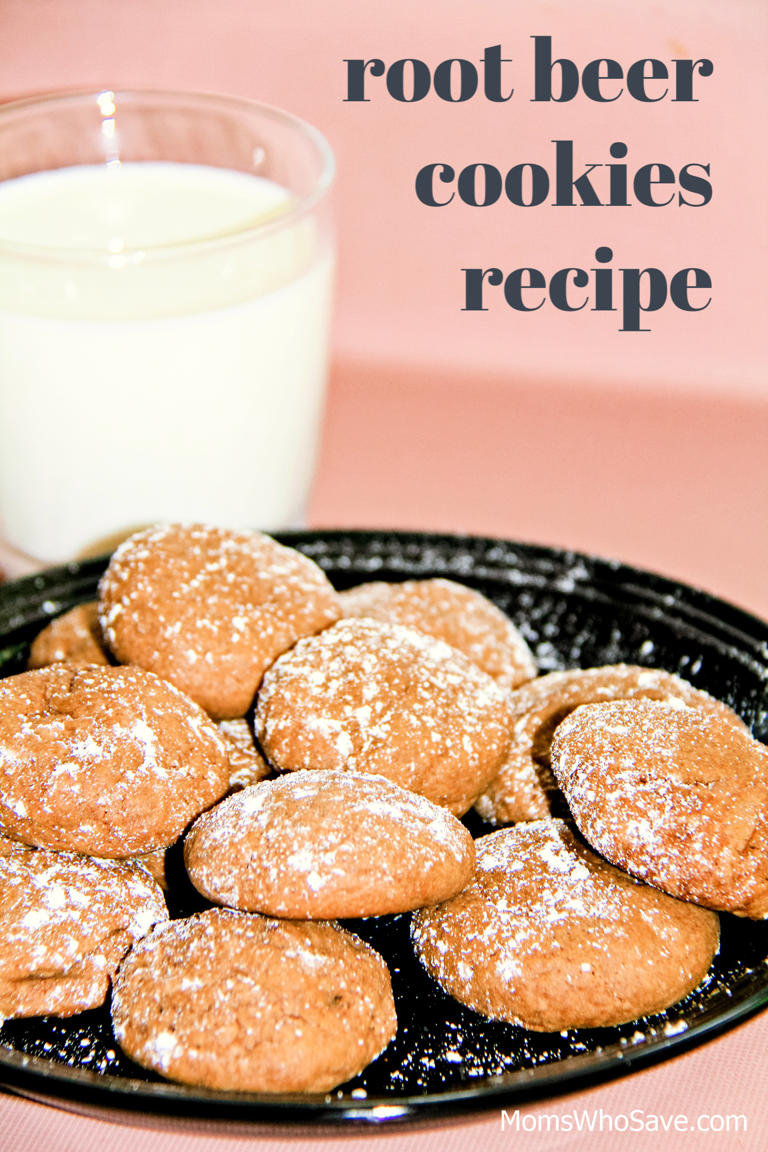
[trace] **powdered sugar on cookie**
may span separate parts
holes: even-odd
[[[161,890],[143,870],[128,864],[40,850],[14,854],[0,860],[0,1015],[11,1017],[54,1013],[68,1015],[98,1006],[105,999],[110,979],[124,953],[156,924],[169,918]]]
[[[341,613],[338,598],[324,574],[311,560],[258,532],[230,531],[199,524],[158,526],[132,536],[116,550],[99,585],[99,616],[106,640],[117,659],[151,670],[179,686],[218,720],[246,715],[266,667],[301,636],[314,633],[338,619]]]
[[[512,688],[536,676],[536,665],[524,638],[505,614],[481,593],[448,579],[436,578],[424,580],[412,580],[399,583],[370,582],[341,593],[340,597],[345,617],[367,617],[415,628],[450,644],[486,672],[503,688]]]
[[[759,918],[768,916],[768,748],[753,739],[744,726],[717,711],[639,700],[582,706],[558,727],[552,747],[552,764],[579,828],[590,843],[615,864],[674,895],[710,907]]]
[[[334,770],[300,770],[273,781],[264,782],[229,797],[196,821],[185,839],[185,864],[195,886],[213,901],[242,909],[291,918],[332,919],[399,913],[448,898],[470,882],[474,863],[474,845],[468,830],[446,810],[382,777]]]
[[[219,798],[228,788],[229,766],[221,736],[202,710],[173,686],[138,668],[90,666],[78,669],[58,664],[0,681],[0,828],[31,844],[101,856],[124,857],[164,847],[176,840],[188,821]]]
[[[476,840],[478,865],[474,881],[466,890],[444,904],[415,913],[412,939],[423,963],[446,991],[467,1005],[487,1015],[538,1030],[614,1024],[663,1009],[690,991],[703,977],[717,948],[718,926],[716,915],[681,903],[635,881],[604,862],[583,846],[560,820],[524,823]]]
[[[255,722],[258,739],[271,761],[281,770],[328,768],[380,774],[461,815],[498,770],[508,742],[507,699],[491,678],[450,646],[413,629],[365,619],[347,619],[315,637],[304,639],[268,670],[258,697]]]
[[[334,924],[281,921],[214,908],[185,920],[173,921],[139,943],[120,968],[112,1001],[113,1026],[119,1043],[134,1060],[173,1079],[214,1088],[266,1092],[326,1091],[361,1071],[393,1038],[397,1025],[389,975],[382,958],[358,938]]]
[[[511,719],[511,742],[509,754],[499,773],[475,806],[482,818],[496,825],[548,817],[557,786],[550,765],[550,743],[556,727],[576,706],[594,702],[628,698],[646,698],[682,704],[714,712],[738,727],[745,727],[739,717],[724,704],[679,677],[664,670],[625,664],[549,673],[515,690],[510,697]]]

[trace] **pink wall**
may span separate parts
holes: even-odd
[[[167,86],[223,90],[280,104],[314,121],[328,136],[339,158],[338,205],[341,257],[335,350],[338,361],[468,369],[490,380],[576,378],[632,385],[767,393],[762,315],[766,237],[764,203],[767,158],[760,144],[767,108],[763,53],[768,29],[768,6],[761,0],[663,0],[645,5],[623,0],[560,1],[510,4],[507,0],[388,0],[279,0],[130,0],[3,0],[0,4],[0,99],[60,87]],[[573,139],[581,161],[609,161],[608,144],[623,139],[630,163],[711,163],[713,202],[700,209],[627,207],[518,208],[504,202],[484,209],[457,204],[434,210],[419,203],[412,187],[416,171],[427,162],[492,163],[502,169],[527,160],[552,168],[552,138]],[[713,278],[713,302],[705,312],[686,315],[668,305],[652,317],[648,334],[619,333],[617,314],[556,312],[550,305],[528,315],[510,310],[499,297],[487,313],[462,313],[462,266],[537,267],[549,273],[569,264],[590,268],[595,246],[611,245],[617,267],[656,265],[669,274],[690,264],[706,268]],[[569,104],[531,104],[531,39],[551,33],[555,52],[581,62],[610,55],[626,66],[639,57],[711,57],[714,76],[699,80],[700,103],[637,103],[627,97],[600,106],[580,97]],[[477,97],[461,105],[430,97],[419,103],[399,103],[386,96],[380,83],[370,104],[345,103],[345,57],[418,57],[433,65],[450,56],[479,58],[485,46],[499,42],[511,58],[516,94],[509,103],[494,104]]]

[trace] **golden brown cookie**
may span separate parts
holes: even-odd
[[[228,789],[229,765],[221,736],[201,708],[171,685],[152,674],[133,667],[73,667],[57,664],[0,680],[0,830],[29,844],[108,857],[125,857],[158,849],[176,840],[192,818],[214,803]]]
[[[325,919],[364,917],[403,912],[444,900],[461,890],[471,879],[474,868],[474,849],[471,834],[450,812],[384,778],[334,770],[303,770],[254,786],[229,797],[195,821],[185,839],[184,856],[187,870],[195,887],[215,903],[291,919]]]
[[[16,854],[20,852],[27,852],[32,850],[32,846],[12,838],[0,832],[0,857],[4,857]]]
[[[153,925],[169,917],[161,891],[144,871],[127,863],[92,859],[76,855],[38,850],[0,858],[0,1017],[19,1017],[53,1013],[65,1017],[103,1004],[111,979],[121,959],[134,942],[149,932]]]
[[[256,531],[230,531],[205,525],[175,525],[152,527],[129,538],[115,552],[99,586],[99,616],[106,641],[119,662],[136,664],[169,680],[197,701],[217,720],[246,715],[266,668],[301,636],[314,633],[334,622],[341,614],[338,597],[320,568],[301,554]]]
[[[172,921],[143,940],[124,961],[117,976],[112,999],[113,1030],[120,1045],[134,1061],[173,1080],[218,1089],[271,1093],[290,1092],[325,1092],[357,1074],[384,1049],[394,1035],[397,1025],[388,970],[382,958],[361,940],[332,923],[283,921],[221,909],[212,909],[187,919]]]
[[[53,620],[36,636],[31,645],[27,667],[31,669],[44,667],[63,660],[70,664],[80,666],[91,664],[106,665],[110,663],[110,657],[104,645],[98,620],[97,601],[76,606]]]
[[[739,727],[743,723],[727,706],[673,674],[657,669],[624,664],[550,673],[528,683],[513,692],[510,697],[512,738],[509,754],[499,773],[474,806],[484,820],[496,825],[548,817],[556,787],[550,764],[550,744],[556,727],[564,717],[581,704],[624,698],[644,698],[660,700],[675,700],[729,717]]]
[[[167,848],[162,848],[151,852],[130,857],[129,862],[143,869],[151,876],[164,892],[169,892],[170,886],[168,872]]]
[[[532,655],[523,637],[507,616],[481,593],[447,578],[421,579],[398,583],[372,582],[359,585],[340,594],[344,615],[348,617],[366,617],[413,627],[453,646],[486,672],[503,688],[513,688],[535,676],[537,669]]]
[[[638,700],[586,706],[577,709],[557,729],[552,746],[552,766],[579,828],[592,846],[612,862],[672,895],[716,909],[756,918],[768,917],[768,749],[726,716],[685,706]]]
[[[268,759],[280,770],[332,768],[382,775],[460,815],[467,810],[497,772],[506,752],[509,738],[506,696],[490,677],[452,647],[413,629],[362,618],[344,620],[319,635],[301,641],[266,673],[257,701],[255,724],[257,737]]]
[[[477,866],[474,882],[454,899],[414,914],[412,933],[417,955],[443,989],[462,1003],[490,1017],[542,1031],[615,1025],[667,1008],[693,990],[705,976],[718,946],[719,926],[717,914],[674,899],[627,876],[595,855],[559,820],[545,820],[506,828],[476,840]]]
[[[218,722],[218,729],[224,738],[230,766],[229,790],[237,790],[259,782],[270,775],[270,769],[256,747],[252,733],[248,723],[244,718]]]

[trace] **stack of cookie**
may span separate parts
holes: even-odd
[[[473,838],[453,813],[465,812],[498,770],[508,742],[504,693],[455,649],[405,627],[342,619],[342,601],[317,566],[259,533],[236,533],[200,526],[170,526],[138,534],[117,551],[101,583],[98,605],[81,605],[49,626],[31,646],[29,671],[0,685],[0,822],[6,836],[2,872],[7,937],[16,943],[0,976],[0,1010],[6,1016],[84,1011],[103,1002],[112,979],[114,1032],[129,1056],[174,1079],[216,1087],[272,1092],[326,1090],[358,1073],[392,1039],[397,1026],[389,974],[380,956],[334,920],[402,912],[448,899],[470,883],[474,869]],[[192,882],[219,908],[171,921],[146,867],[164,884],[163,855],[186,829],[185,857]],[[326,683],[322,707],[291,699],[306,676],[316,688],[320,668]],[[253,725],[263,734],[269,766],[254,742]],[[315,771],[275,772],[301,768],[307,756]]]
[[[0,683],[0,827],[8,837],[0,877],[13,958],[0,971],[0,1014],[73,1013],[103,1002],[111,980],[114,1034],[130,1057],[172,1079],[219,1088],[267,1092],[326,1091],[360,1072],[393,1039],[397,1026],[389,974],[381,957],[335,920],[414,911],[412,937],[420,960],[449,994],[486,1015],[543,1030],[619,1023],[669,1006],[702,981],[718,945],[718,907],[754,916],[768,913],[768,858],[762,824],[768,807],[766,753],[729,709],[667,672],[624,666],[537,676],[531,653],[512,623],[478,592],[447,580],[374,583],[338,594],[312,561],[260,534],[176,524],[138,533],[117,550],[101,582],[98,605],[82,606],[51,624],[31,646],[30,671]],[[185,866],[192,883],[215,908],[171,920],[146,867],[163,883],[163,854],[182,834]],[[490,824],[511,825],[474,841],[460,819],[472,806]]]
[[[412,936],[422,961],[445,990],[467,1005],[491,1016],[543,1030],[616,1024],[666,1008],[694,989],[705,976],[719,943],[719,911],[758,918],[768,916],[768,753],[730,708],[670,673],[625,664],[543,675],[511,693],[511,747],[502,769],[474,807],[487,822],[507,826],[476,841],[478,863],[474,882],[454,900],[415,915]]]

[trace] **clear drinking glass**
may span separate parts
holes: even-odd
[[[283,111],[241,99],[208,94],[106,91],[46,96],[0,107],[0,541],[40,562],[60,561],[107,546],[136,527],[159,520],[197,520],[270,529],[301,523],[312,478],[327,372],[333,264],[330,202],[334,160],[327,144],[316,130]]]

